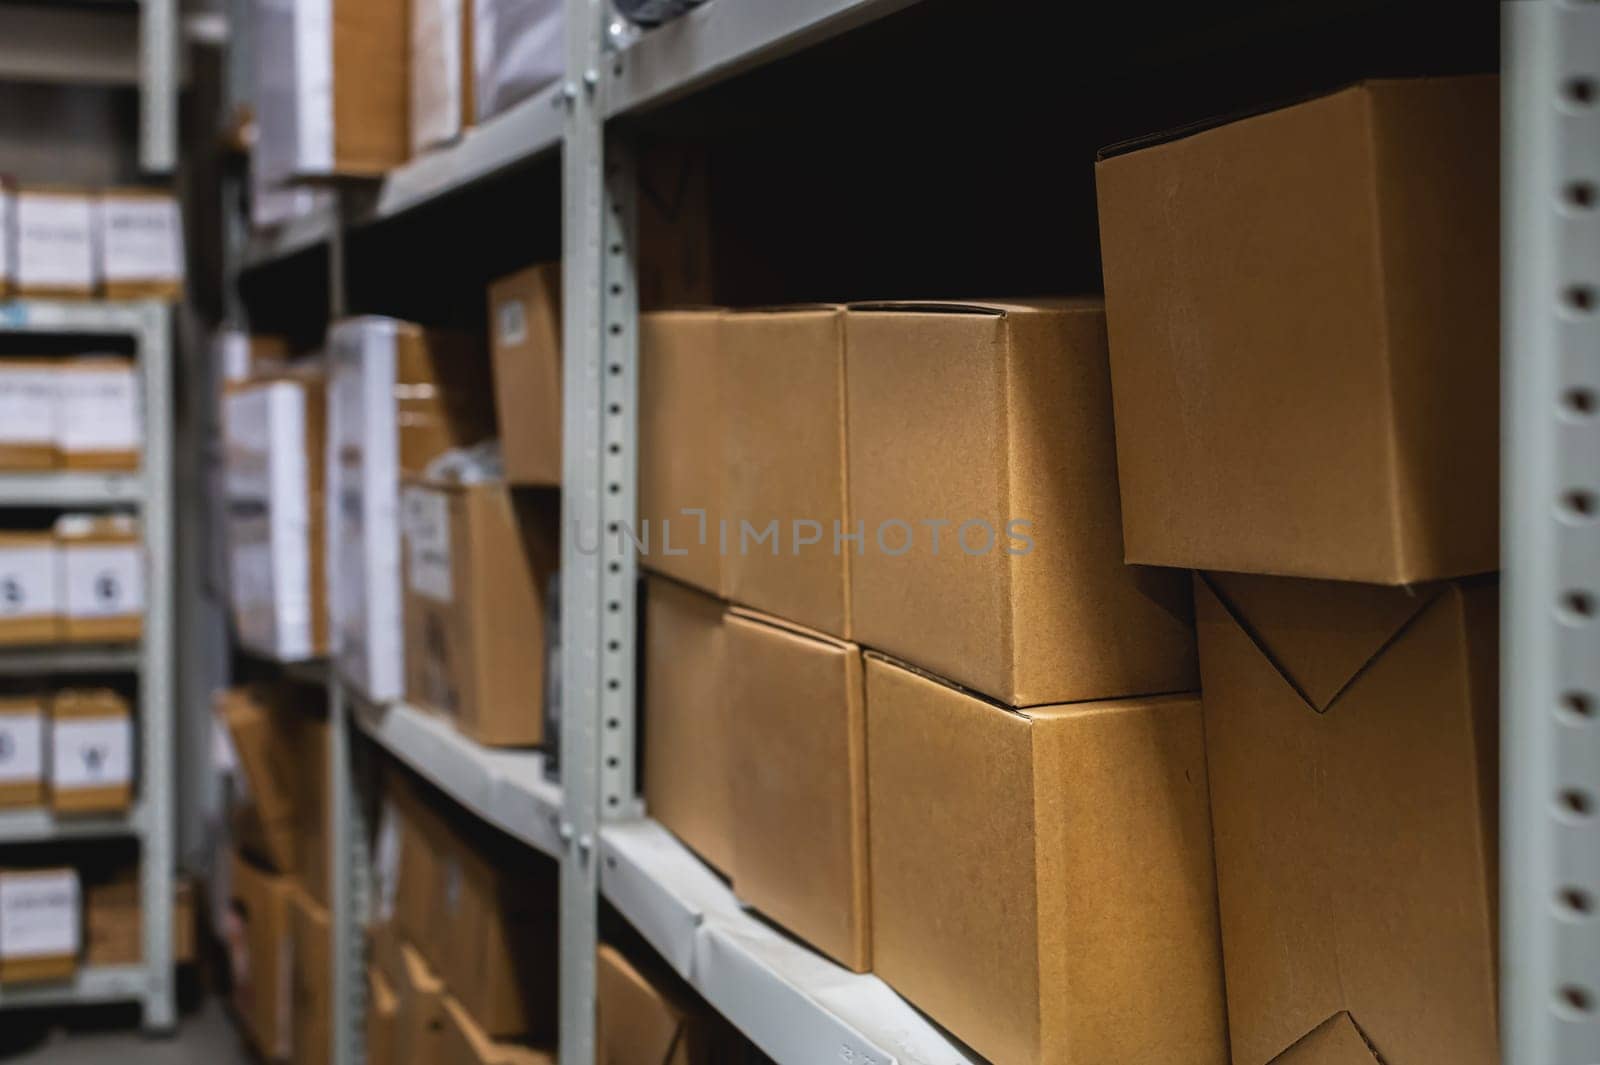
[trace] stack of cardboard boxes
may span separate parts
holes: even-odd
[[[60,186],[14,185],[0,178],[0,298],[79,299],[178,299],[182,293],[184,273],[183,235],[177,199],[170,193],[159,189],[130,187],[95,190]]]
[[[1241,1065],[1384,1065],[1494,1060],[1493,581],[1457,579],[1496,568],[1495,86],[1491,78],[1365,84],[1320,100],[1108,154],[1098,169],[1106,299],[869,304],[647,314],[641,329],[639,552],[647,570],[644,793],[651,813],[727,876],[745,903],[849,968],[873,971],[980,1054],[1003,1062],[1228,1061]]]
[[[126,695],[111,689],[59,689],[48,693],[20,689],[0,697],[0,809],[48,808],[62,815],[106,814],[130,809],[134,796],[136,747],[132,710]]]

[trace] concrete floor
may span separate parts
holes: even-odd
[[[218,1000],[209,996],[199,1009],[182,1017],[176,1037],[168,1040],[146,1039],[134,1026],[138,1019],[79,1022],[69,1014],[62,1015],[61,1022],[46,1030],[26,1031],[21,1016],[0,1022],[0,1065],[251,1065],[252,1058]]]

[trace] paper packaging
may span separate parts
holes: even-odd
[[[0,697],[0,808],[18,808],[41,807],[45,805],[45,717],[47,696],[35,694]]]
[[[326,400],[325,381],[319,374],[251,383],[231,387],[224,398],[223,430],[225,451],[230,590],[233,619],[241,644],[258,654],[284,662],[323,656],[327,649],[324,501]]]
[[[401,473],[420,473],[429,461],[450,448],[477,442],[493,434],[486,360],[463,339],[391,319],[367,317],[342,320],[330,329],[327,466],[328,604],[335,662],[342,675],[372,700],[385,703],[403,695],[405,673],[402,641],[399,494]]]
[[[19,297],[42,299],[90,299],[97,293],[96,214],[91,193],[68,188],[22,186],[15,197],[16,230],[15,245],[16,264],[15,291]]]
[[[8,358],[0,359],[0,469],[46,469],[57,465],[57,453],[59,390],[58,360],[38,358]],[[4,243],[4,229],[0,226],[0,243]]]
[[[733,867],[733,820],[732,746],[723,602],[686,586],[653,575],[646,580],[643,701],[644,795],[650,816],[679,837],[710,864],[727,874]]]
[[[317,773],[321,767],[301,762],[307,745],[301,734],[317,725],[308,722],[303,710],[293,705],[298,687],[255,685],[220,692],[216,701],[217,714],[226,729],[238,761],[256,825],[242,835],[258,843],[256,856],[277,873],[294,873],[298,866],[300,785],[296,781],[301,775]]]
[[[268,1060],[286,1060],[291,1052],[290,1036],[292,947],[290,923],[290,897],[295,891],[290,877],[264,872],[236,853],[232,856],[230,914],[223,931],[230,959],[232,1002],[247,1034],[257,1051]]]
[[[289,734],[295,749],[297,771],[293,777],[297,848],[296,865],[300,887],[311,900],[323,907],[331,906],[332,889],[330,823],[331,813],[328,792],[330,745],[328,720],[302,713]]]
[[[873,970],[893,988],[987,1059],[1026,1065],[1099,1065],[1111,1062],[1224,1065],[1228,1062],[1201,711],[1195,695],[1161,696],[1011,710],[874,654],[865,660],[871,837]]]
[[[507,480],[516,485],[561,485],[562,396],[560,263],[538,265],[497,280],[489,288],[489,322],[495,398]]]
[[[406,582],[405,603],[407,699],[447,714],[462,733],[488,746],[538,746],[543,740],[545,590],[559,563],[559,498],[552,493],[514,493],[500,481],[464,484],[412,478],[402,498]]]
[[[332,979],[331,920],[329,912],[304,891],[297,888],[290,895],[290,916],[292,947],[292,1001],[290,1013],[291,1051],[294,1065],[328,1065],[331,1046]]]
[[[902,303],[858,305],[846,316],[850,519],[863,525],[863,544],[847,545],[854,630],[862,643],[898,656],[1010,705],[1033,705],[1195,689],[1196,670],[1187,575],[1124,565],[1103,312],[1098,298],[967,304]]]
[[[1097,175],[1127,559],[1161,565],[1402,584],[1492,570],[1498,566],[1498,85],[1493,77],[1365,82],[1326,97],[1104,158]]]
[[[1496,1032],[1497,587],[1485,580],[1396,589],[1349,583],[1210,574],[1196,582],[1196,602],[1234,1065],[1307,1061],[1340,1065],[1492,1065],[1499,1060]]]
[[[720,346],[720,310],[652,312],[641,317],[639,349],[639,422],[638,479],[640,527],[635,533],[649,542],[640,549],[640,565],[720,596],[728,595],[726,552],[721,548],[721,524],[726,518],[727,444],[726,381]],[[736,526],[730,544],[737,551]]]
[[[143,548],[135,519],[124,515],[98,516],[73,514],[58,518],[54,532],[60,549],[63,598],[61,638],[68,642],[131,642],[141,638],[144,607],[144,567]]]
[[[458,139],[472,123],[475,111],[473,97],[473,0],[412,0],[410,7],[410,100],[409,145],[414,155]]]
[[[732,881],[739,899],[855,972],[869,971],[866,751],[861,652],[856,645],[737,607],[726,618],[729,742],[734,847]]]
[[[445,1025],[442,1043],[444,1055],[440,1060],[456,1065],[553,1065],[555,1058],[549,1051],[518,1043],[498,1042],[488,1035],[457,999],[447,997],[444,1001]]]
[[[461,862],[457,854],[460,844],[443,818],[424,795],[401,780],[391,776],[390,799],[400,818],[400,854],[393,926],[400,937],[414,946],[432,971],[443,971],[452,936],[446,899],[452,884],[458,894]]]
[[[855,560],[846,543],[835,553],[835,533],[850,535],[853,525],[846,498],[844,313],[839,307],[803,307],[726,314],[720,328],[726,385],[723,395],[727,420],[727,480],[728,548],[722,552],[730,599],[845,639],[851,638],[850,569]]]
[[[80,883],[75,869],[32,869],[0,871],[0,984],[29,983],[67,980],[76,972],[81,941]]]
[[[182,296],[184,272],[182,220],[176,196],[162,190],[132,187],[107,189],[98,196],[98,271],[106,299],[177,299]]]
[[[110,880],[84,885],[85,964],[91,966],[135,965],[143,961],[139,869],[137,865],[121,870]],[[172,918],[172,948],[174,964],[187,964],[196,961],[196,913],[193,881],[179,877],[174,883]]]
[[[0,531],[0,644],[42,644],[55,642],[61,637],[63,621],[61,553],[52,534],[47,532]]]
[[[109,689],[67,689],[56,692],[51,701],[50,778],[51,805],[57,812],[77,814],[127,810],[132,805],[135,768],[135,740],[131,707],[123,696]]]
[[[365,1056],[370,1065],[397,1065],[399,1058],[399,1001],[395,990],[381,971],[369,965],[367,972],[368,986],[368,998],[366,1006],[366,1033]]]
[[[707,1065],[734,1060],[732,1035],[727,1026],[684,982],[662,966],[636,965],[613,947],[602,943],[597,950],[597,1012],[596,1023],[597,1065]]]
[[[565,71],[563,3],[559,0],[465,0],[473,5],[472,57],[473,107],[478,122],[483,122],[559,79]]]
[[[398,1003],[395,1065],[442,1065],[448,1060],[443,1055],[445,1020],[444,1012],[445,986],[412,945],[394,941],[395,964],[399,974],[393,977]]]
[[[137,371],[132,358],[97,354],[57,360],[58,405],[56,446],[60,465],[72,469],[138,470],[142,443],[141,397]]]

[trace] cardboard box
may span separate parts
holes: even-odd
[[[980,304],[895,303],[857,305],[846,315],[850,518],[863,525],[864,541],[849,558],[854,631],[858,640],[1011,705],[1023,706],[1195,689],[1197,682],[1187,575],[1124,565],[1103,309],[1098,298]]]
[[[291,1052],[290,1020],[292,1005],[292,944],[289,909],[294,888],[290,877],[268,873],[234,852],[231,862],[229,915],[224,931],[230,961],[232,1000],[247,1035],[260,1055],[270,1060],[285,1060]]]
[[[297,887],[290,895],[292,950],[291,1052],[294,1065],[328,1065],[331,1047],[332,975],[331,918],[329,912],[305,891]]]
[[[241,644],[257,654],[280,661],[298,661],[326,655],[328,644],[325,551],[326,504],[324,499],[326,402],[325,380],[319,373],[236,385],[224,397],[223,426],[230,597],[234,624]]]
[[[62,632],[64,605],[62,601],[61,553],[51,532],[0,531],[0,644],[46,644],[60,640]]]
[[[494,392],[506,479],[513,484],[559,486],[562,478],[562,339],[561,264],[539,264],[495,281],[489,288],[488,300]]]
[[[91,299],[96,293],[98,281],[96,270],[96,215],[93,196],[87,191],[63,187],[22,186],[17,190],[15,200],[15,293],[18,297],[41,299]]]
[[[140,385],[134,360],[122,357],[94,355],[57,360],[58,405],[56,446],[59,465],[74,469],[113,470],[138,470],[142,445],[142,422]]]
[[[97,269],[106,299],[177,299],[182,297],[184,278],[184,248],[182,220],[177,199],[171,192],[149,188],[128,187],[108,189],[100,193],[97,203],[99,236]]]
[[[33,694],[0,697],[0,808],[18,808],[41,807],[45,805],[45,720],[47,695]]]
[[[722,311],[712,310],[654,312],[641,316],[639,348],[639,438],[638,466],[640,565],[722,597],[728,594],[724,521],[731,516],[726,503],[727,457],[726,375],[720,349]],[[737,551],[737,523],[730,542]]]
[[[473,102],[477,122],[482,123],[562,77],[566,68],[564,6],[561,0],[473,0],[474,17],[472,58]]]
[[[1403,584],[1493,570],[1498,566],[1499,328],[1497,81],[1486,77],[1365,82],[1332,95],[1104,158],[1097,175],[1127,560],[1169,566]]]
[[[643,697],[644,795],[650,816],[677,835],[711,865],[727,874],[733,869],[733,814],[735,803],[732,768],[733,757],[724,618],[725,604],[683,584],[652,576],[647,578]]]
[[[518,1043],[497,1042],[480,1027],[464,1006],[453,998],[445,998],[444,1005],[446,1023],[444,1029],[442,1061],[457,1065],[553,1065],[555,1058],[549,1051]]]
[[[721,321],[721,343],[727,383],[723,395],[727,420],[726,503],[730,531],[724,558],[730,599],[842,638],[851,639],[850,568],[855,561],[842,537],[851,535],[846,463],[844,314],[842,308],[826,306],[729,313]]]
[[[14,470],[49,469],[57,464],[59,388],[58,359],[9,357],[0,360],[0,468]],[[4,228],[0,228],[0,243],[5,243]]]
[[[0,984],[51,982],[69,980],[77,970],[82,941],[81,930],[80,884],[77,872],[71,868],[0,870]]]
[[[1010,710],[879,656],[866,658],[872,879],[873,971],[919,1008],[987,1059],[1023,1065],[1097,1065],[1118,1062],[1227,1065],[1228,1057],[1201,710],[1193,694]]]
[[[449,1060],[444,1055],[445,1020],[444,1007],[446,992],[444,983],[427,964],[420,953],[412,945],[396,942],[396,950],[399,973],[395,984],[398,1000],[396,1065],[448,1065]]]
[[[1196,599],[1230,1025],[1235,1065],[1299,1062],[1302,1058],[1342,1065],[1491,1065],[1499,1060],[1496,1017],[1497,779],[1497,588],[1491,580],[1398,589],[1359,584],[1211,574],[1196,581]]]
[[[298,804],[302,790],[295,778],[319,768],[301,763],[305,745],[295,737],[303,728],[303,710],[294,706],[295,693],[304,689],[284,685],[258,685],[222,691],[216,699],[217,713],[227,731],[241,771],[254,828],[240,834],[256,844],[254,856],[275,872],[290,874],[298,869],[300,842]]]
[[[726,617],[729,743],[733,804],[733,887],[741,900],[845,966],[862,973],[871,969],[868,900],[866,721],[863,704],[862,659],[858,646],[774,618],[736,607]]]
[[[733,1060],[733,1040],[727,1025],[674,974],[660,966],[637,966],[611,945],[601,944],[597,950],[596,1039],[598,1065],[712,1065]]]
[[[302,713],[289,734],[295,751],[297,771],[292,778],[295,791],[296,865],[299,884],[309,898],[324,907],[331,906],[332,872],[329,784],[330,737],[328,720]]]
[[[456,140],[472,125],[475,113],[473,65],[473,0],[412,0],[410,6],[409,123],[409,145],[413,156]]]
[[[402,473],[420,473],[432,459],[452,448],[474,443],[494,434],[487,361],[466,339],[386,318],[366,317],[339,321],[330,330],[327,557],[329,562],[328,602],[333,642],[332,656],[342,675],[369,699],[383,703],[402,696],[405,676],[402,640],[399,484]]]
[[[120,643],[137,641],[141,637],[144,606],[144,553],[135,518],[123,515],[90,515],[68,514],[57,519],[54,536],[59,547],[63,599],[60,635],[65,642]]]
[[[414,479],[407,483],[402,500],[406,575],[405,606],[407,696],[411,701],[447,714],[462,733],[488,746],[538,746],[544,738],[546,588],[559,565],[559,497],[551,493],[513,492],[501,482],[457,483]]]
[[[143,960],[139,867],[135,865],[121,870],[112,879],[86,885],[84,889],[85,933],[84,964],[91,966],[136,965]],[[196,961],[196,910],[193,881],[180,877],[174,883],[172,918],[172,948],[174,964],[187,964]]]
[[[367,971],[368,987],[368,999],[366,1005],[366,1040],[365,1049],[366,1061],[374,1065],[397,1065],[400,1050],[399,1001],[396,991],[379,969],[369,966]]]
[[[133,802],[135,766],[135,743],[132,710],[126,698],[111,689],[66,689],[55,692],[50,707],[51,807],[59,813],[83,814],[127,810]]]
[[[393,924],[399,936],[416,948],[432,970],[443,972],[452,936],[448,896],[459,895],[461,875],[458,840],[440,812],[417,790],[406,786],[395,786],[390,793],[400,816],[400,853]]]

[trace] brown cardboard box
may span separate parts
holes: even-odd
[[[135,766],[134,724],[128,699],[111,689],[61,689],[52,696],[50,707],[50,805],[57,813],[82,814],[127,810],[133,802]]]
[[[452,1065],[553,1065],[555,1058],[549,1051],[518,1043],[497,1042],[478,1025],[468,1011],[456,999],[447,997],[443,1002],[446,1019],[443,1042],[444,1053],[441,1060]]]
[[[722,318],[721,337],[726,377],[724,398],[728,429],[726,504],[730,531],[724,558],[730,599],[842,638],[851,638],[850,568],[854,560],[846,543],[835,553],[836,533],[849,536],[853,523],[848,506],[845,425],[844,313],[840,307],[806,307],[732,313]]]
[[[397,1065],[451,1065],[444,1055],[445,1016],[443,1008],[446,994],[444,983],[428,966],[416,949],[407,944],[401,944],[398,949],[401,974],[396,988],[399,1001]]]
[[[413,156],[456,140],[471,126],[475,115],[474,90],[474,0],[413,0],[409,5],[409,143]]]
[[[721,522],[729,515],[724,498],[727,474],[727,419],[724,401],[726,384],[720,346],[720,322],[723,312],[714,309],[653,312],[641,317],[639,348],[639,445],[638,463],[640,564],[718,596],[727,596],[725,552],[721,548]],[[732,528],[736,550],[738,528]]]
[[[61,638],[64,608],[61,584],[61,557],[52,532],[0,530],[0,608],[0,644],[21,645],[53,643]]]
[[[277,1061],[288,1057],[291,1047],[290,1037],[292,948],[289,909],[293,883],[289,877],[266,872],[236,853],[232,856],[230,913],[225,932],[230,960],[233,1003],[255,1048],[265,1058]]]
[[[0,696],[0,808],[43,807],[46,801],[46,720],[48,696],[41,694]]]
[[[293,777],[296,836],[297,841],[296,868],[299,885],[321,907],[331,906],[331,838],[328,784],[330,749],[329,725],[326,720],[303,713],[295,718],[289,732],[298,770]]]
[[[141,638],[145,596],[145,557],[136,520],[128,516],[71,514],[58,518],[54,533],[60,550],[63,595],[60,637],[67,642],[118,643],[132,642]]]
[[[294,1065],[327,1065],[331,1048],[332,964],[331,937],[332,933],[330,913],[297,885],[291,894],[292,972],[291,1046]]]
[[[1201,710],[1193,694],[1011,710],[877,656],[867,656],[873,969],[901,994],[986,1058],[1021,1065],[1100,1065],[1119,1061],[1147,1065],[1225,1065],[1228,1058]]]
[[[500,430],[506,477],[512,484],[558,486],[562,478],[562,401],[561,264],[538,264],[493,282],[488,291],[488,306],[495,402]]]
[[[8,356],[0,361],[0,468],[11,470],[35,470],[53,468],[58,462],[56,417],[59,398],[59,359]],[[0,188],[0,199],[5,198],[4,190]]]
[[[69,980],[77,970],[82,941],[81,891],[77,872],[70,868],[0,869],[0,984],[53,982]]]
[[[717,869],[730,873],[733,866],[733,786],[724,603],[687,586],[654,576],[647,578],[645,599],[644,726],[644,795],[649,813]]]
[[[104,298],[113,300],[177,300],[183,295],[184,269],[182,218],[176,196],[168,190],[140,185],[103,189],[96,198],[95,206],[98,216],[97,269]]]
[[[1401,584],[1494,570],[1498,564],[1498,111],[1496,79],[1487,77],[1365,82],[1338,93],[1103,159],[1097,175],[1127,559],[1160,565]]]
[[[1193,690],[1197,679],[1187,575],[1124,565],[1103,312],[1099,299],[1061,299],[1011,303],[958,304],[904,303],[859,305],[846,315],[850,517],[864,526],[866,541],[849,561],[854,632],[857,639],[1013,706]]]
[[[597,951],[596,1038],[598,1065],[712,1065],[732,1059],[728,1051],[732,1040],[725,1023],[675,975],[658,966],[637,966],[611,945],[601,944]]]
[[[1496,1017],[1497,775],[1497,587],[1479,580],[1407,589],[1238,575],[1208,575],[1197,581],[1196,600],[1229,1013],[1235,1065],[1313,1061],[1330,1065],[1490,1065],[1499,1061]]]
[[[871,969],[868,905],[866,742],[861,653],[857,646],[775,618],[736,608],[727,615],[729,758],[732,776],[734,849],[732,875],[734,890],[742,900],[843,965],[862,972]]]
[[[15,281],[12,292],[19,298],[77,300],[94,298],[98,281],[95,251],[98,230],[93,194],[87,189],[68,186],[23,185],[14,190],[14,222],[8,229],[7,241],[13,241]]]
[[[551,492],[514,492],[500,481],[468,484],[412,479],[404,490],[406,691],[409,700],[449,715],[461,732],[488,746],[535,746],[543,742],[546,589],[559,564],[559,498]]]
[[[367,970],[368,986],[368,998],[366,1012],[366,1060],[373,1065],[397,1065],[399,1048],[399,1001],[395,990],[381,971],[373,966]]]
[[[132,358],[112,355],[82,355],[56,361],[57,396],[56,439],[57,465],[73,469],[133,471],[139,469],[142,447],[142,410],[138,367]]]
[[[393,924],[401,937],[415,947],[433,970],[443,971],[451,939],[446,900],[451,884],[460,885],[459,843],[445,820],[417,790],[398,786],[393,794],[401,819],[400,857]]]
[[[92,966],[137,964],[143,959],[139,869],[136,865],[118,871],[111,879],[86,885],[84,891],[85,931],[85,964]],[[175,882],[172,915],[172,952],[175,965],[196,961],[196,914],[193,882],[180,876]]]
[[[301,711],[291,705],[297,688],[261,684],[219,691],[215,701],[216,711],[228,732],[249,796],[248,819],[253,822],[242,834],[256,846],[247,848],[270,869],[282,873],[295,873],[298,863],[297,776],[312,769],[300,763],[301,752],[294,735]]]

